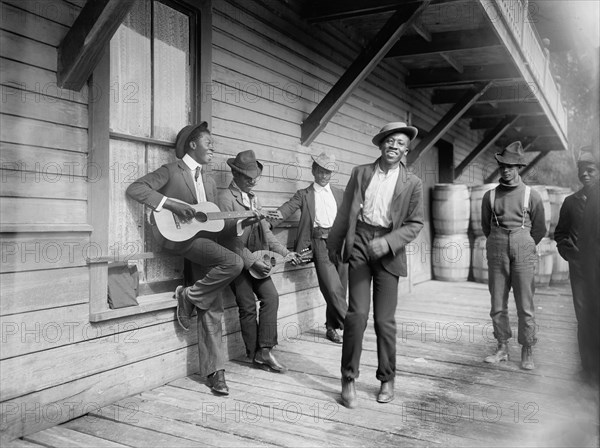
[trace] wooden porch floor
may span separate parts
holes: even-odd
[[[359,407],[351,411],[339,403],[339,360],[342,348],[324,339],[322,330],[313,329],[301,335],[292,334],[277,347],[278,357],[290,368],[286,374],[271,373],[255,368],[245,359],[229,361],[225,375],[232,393],[225,398],[215,396],[197,377],[191,376],[122,400],[96,412],[14,442],[16,446],[52,446],[105,447],[290,446],[299,447],[334,446],[598,446],[598,392],[579,382],[575,322],[569,286],[538,289],[536,296],[539,342],[534,351],[536,369],[530,372],[519,370],[520,348],[515,339],[511,343],[511,361],[498,365],[487,365],[481,361],[495,347],[488,312],[487,285],[472,283],[447,283],[432,281],[418,285],[400,301],[397,312],[398,338],[396,397],[390,405],[375,402],[379,384],[375,377],[377,353],[371,318],[365,338],[360,377],[357,381]],[[516,337],[516,315],[511,297],[511,322]]]

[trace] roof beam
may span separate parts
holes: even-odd
[[[409,88],[427,88],[444,86],[468,84],[472,83],[494,81],[502,82],[519,80],[521,76],[515,68],[508,64],[494,64],[496,65],[478,66],[470,66],[464,67],[463,73],[459,73],[452,67],[442,68],[420,69],[411,71],[405,82]]]
[[[484,181],[484,183],[493,183],[499,174],[499,168],[496,168]],[[531,148],[533,144],[538,138],[539,137],[534,137],[534,138],[528,141],[529,142],[524,142],[523,147],[524,152]]]
[[[455,51],[484,49],[491,47],[501,47],[502,45],[497,36],[489,28],[480,28],[474,30],[456,31],[435,33],[431,34],[431,41],[424,41],[420,36],[404,36],[390,51],[385,57],[395,57],[429,55],[440,53],[450,53]]]
[[[521,103],[518,102],[514,103],[499,103],[493,106],[486,104],[475,104],[465,115],[465,117],[472,118],[490,116],[513,115],[513,114],[522,115],[544,115],[544,112],[538,103]]]
[[[352,64],[301,125],[301,143],[306,146],[312,142],[350,95],[358,84],[371,73],[374,68],[380,63],[394,43],[407,31],[428,6],[431,0],[424,0],[419,3],[414,3],[409,7],[402,8],[394,13],[375,37],[363,50]]]
[[[496,86],[490,89],[483,95],[479,98],[478,103],[492,103],[511,102],[538,103],[537,99],[527,84],[520,83],[501,86]],[[432,99],[432,104],[440,104],[455,103],[465,93],[466,89],[435,89]]]
[[[57,82],[59,87],[77,91],[81,89],[90,76],[98,61],[102,51],[113,35],[136,0],[94,0],[86,3],[70,29],[58,47],[58,59]]]
[[[447,53],[440,53],[440,56],[459,73],[463,73],[464,71],[464,66],[457,60],[454,57]]]
[[[413,164],[420,157],[432,148],[436,143],[464,114],[491,85],[491,83],[483,83],[468,91],[462,97],[442,118],[434,127],[419,143],[414,149],[409,152],[407,158],[409,164]]]
[[[413,24],[413,28],[418,35],[422,37],[425,41],[430,42],[431,42],[432,38],[431,34],[419,19]]]
[[[470,128],[474,130],[494,128],[499,122],[501,120],[497,117],[491,117],[483,117],[473,118],[470,124]],[[522,116],[515,124],[515,126],[545,126],[549,124],[549,123],[545,116]]]
[[[483,139],[465,158],[455,169],[455,179],[460,177],[465,168],[480,154],[486,150],[495,143],[498,138],[509,128],[510,128],[519,117],[518,115],[510,115],[512,116],[507,116],[491,131]]]
[[[537,163],[538,163],[549,154],[550,151],[542,151],[526,166],[520,171],[519,175],[523,178],[525,177],[527,173],[533,169]]]
[[[412,0],[401,2],[397,0],[371,0],[367,1],[361,0],[332,0],[324,1],[319,0],[310,2],[307,8],[309,10],[304,15],[306,20],[311,23],[324,22],[352,18],[367,15],[395,11],[401,8],[409,7],[420,2],[416,0]]]

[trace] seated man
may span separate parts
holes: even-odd
[[[277,225],[300,209],[301,213],[295,249],[299,254],[308,247],[312,248],[319,287],[327,304],[326,311],[326,338],[335,343],[342,344],[342,339],[336,330],[342,329],[347,310],[346,294],[347,284],[347,264],[337,260],[335,264],[329,260],[326,243],[330,229],[333,224],[338,210],[342,203],[344,191],[329,184],[335,168],[335,157],[322,153],[317,158],[313,157],[312,172],[314,179],[314,183],[304,189],[298,190],[293,197],[274,212],[270,212],[268,218],[276,220],[273,225]]]
[[[198,344],[200,367],[199,374],[208,378],[211,388],[217,393],[228,394],[229,390],[225,380],[221,322],[223,306],[219,292],[240,274],[244,264],[239,256],[221,246],[215,241],[215,237],[195,237],[185,242],[172,242],[162,236],[154,224],[152,228],[154,238],[159,248],[170,254],[180,255],[203,268],[207,273],[190,287],[179,286],[176,291],[177,305],[177,320],[184,331],[188,331],[193,310],[197,308],[198,332]],[[197,204],[203,202],[214,202],[216,198],[216,184],[212,178],[201,173],[202,165],[210,162],[213,155],[213,140],[206,122],[184,127],[177,136],[175,151],[178,161],[166,164],[133,182],[127,189],[127,194],[135,200],[151,208],[157,213],[166,213],[171,212],[184,220],[192,219],[196,211],[188,204]]]
[[[279,304],[279,295],[269,274],[272,267],[252,254],[259,250],[270,250],[290,259],[297,259],[296,253],[288,250],[272,233],[268,224],[257,217],[239,221],[235,227],[229,225],[221,234],[221,241],[223,245],[243,258],[244,268],[241,273],[231,284],[239,310],[240,325],[247,355],[254,363],[276,372],[285,372],[285,367],[277,361],[272,352],[272,348],[277,345],[277,316]],[[256,160],[254,152],[250,150],[241,152],[236,157],[227,159],[233,175],[233,179],[228,188],[220,192],[218,203],[222,212],[235,211],[260,210],[256,194],[252,190],[262,171],[262,164]],[[250,268],[254,269],[265,278],[254,278],[249,271]],[[257,316],[255,294],[260,303],[260,311]]]

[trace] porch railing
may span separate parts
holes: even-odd
[[[528,12],[529,8],[528,0],[494,0],[506,23],[513,37],[520,48],[530,71],[537,84],[539,91],[544,97],[565,136],[567,135],[567,114],[560,97],[560,88],[556,83],[550,71],[550,62],[548,49],[542,46],[535,30],[531,24]]]

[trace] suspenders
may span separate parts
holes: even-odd
[[[525,188],[523,205],[522,216],[522,223],[521,228],[524,229],[525,227],[525,216],[529,209],[529,203],[531,188],[526,185]],[[493,217],[497,226],[501,227],[494,209],[496,193],[496,187],[490,191],[490,203]]]

